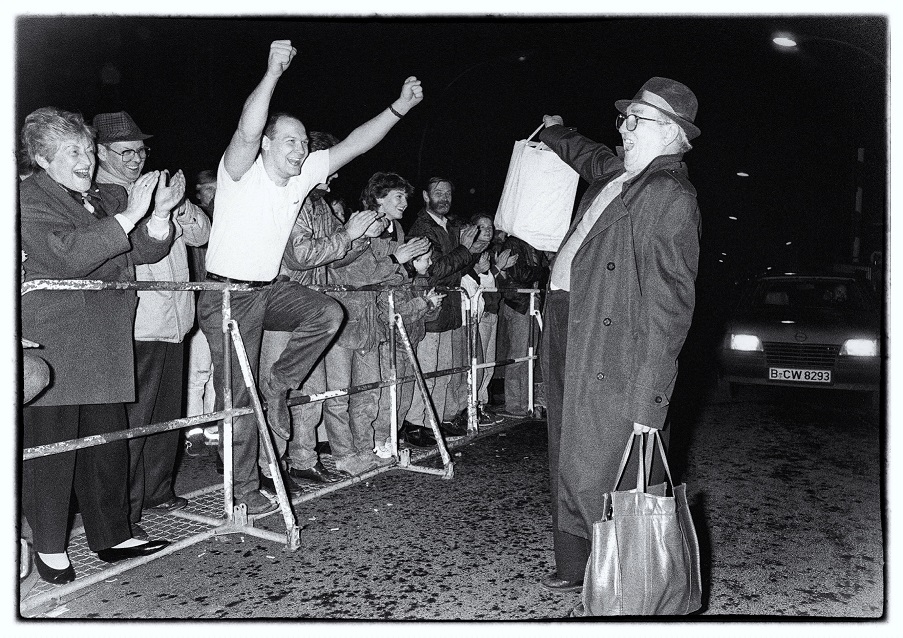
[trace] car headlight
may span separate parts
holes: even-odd
[[[730,344],[729,346],[731,350],[748,351],[763,351],[762,343],[758,337],[754,335],[744,334],[730,334]]]
[[[877,339],[849,339],[844,342],[840,351],[840,355],[859,356],[877,356],[878,350]]]

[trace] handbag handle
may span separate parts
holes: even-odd
[[[526,141],[529,141],[538,133],[545,127],[545,124],[543,123],[528,137]]]
[[[649,438],[645,438],[645,443],[640,444],[637,474],[637,490],[645,492],[647,487],[646,483],[651,473],[651,469],[654,453],[654,447],[657,443],[669,484],[673,490],[674,484],[658,429],[653,429]],[[616,491],[621,481],[631,454],[636,437],[645,437],[642,433],[637,434],[631,433],[625,447],[612,491]]]

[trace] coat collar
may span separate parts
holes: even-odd
[[[81,203],[77,202],[63,186],[51,178],[45,171],[42,170],[37,172],[29,179],[33,179],[36,186],[46,193],[47,196],[58,203],[57,209],[65,212],[66,216],[81,223],[88,221],[92,221],[96,219]],[[98,194],[97,183],[92,183],[91,189],[92,193]]]

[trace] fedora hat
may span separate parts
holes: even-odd
[[[144,140],[153,136],[143,133],[128,113],[124,111],[112,113],[102,113],[95,116],[92,123],[97,132],[97,143],[103,144],[115,142]]]
[[[698,104],[696,96],[686,85],[670,79],[659,77],[653,77],[645,83],[632,100],[616,100],[615,105],[620,112],[625,114],[628,106],[635,103],[647,105],[657,109],[676,122],[686,133],[688,139],[692,139],[700,135],[700,129],[693,124],[698,108]]]

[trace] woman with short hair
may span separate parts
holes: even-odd
[[[168,252],[173,236],[170,211],[184,194],[184,178],[177,174],[167,186],[167,175],[155,171],[140,177],[130,198],[121,186],[94,184],[95,158],[94,132],[79,114],[47,106],[27,115],[21,134],[21,159],[33,172],[19,183],[22,249],[29,255],[25,279],[81,279],[134,282],[134,264],[158,262]],[[124,403],[135,401],[132,331],[137,296],[134,290],[36,290],[23,295],[21,306],[22,336],[41,345],[41,354],[54,373],[50,385],[37,399],[23,409],[23,443],[26,448],[127,429]],[[163,549],[169,542],[133,539],[128,516],[127,441],[121,440],[23,462],[23,510],[34,533],[35,564],[42,579],[58,585],[74,580],[75,574],[66,552],[70,496],[74,490],[83,520],[88,547],[107,563],[147,555]],[[155,203],[155,214],[145,220],[152,198]]]

